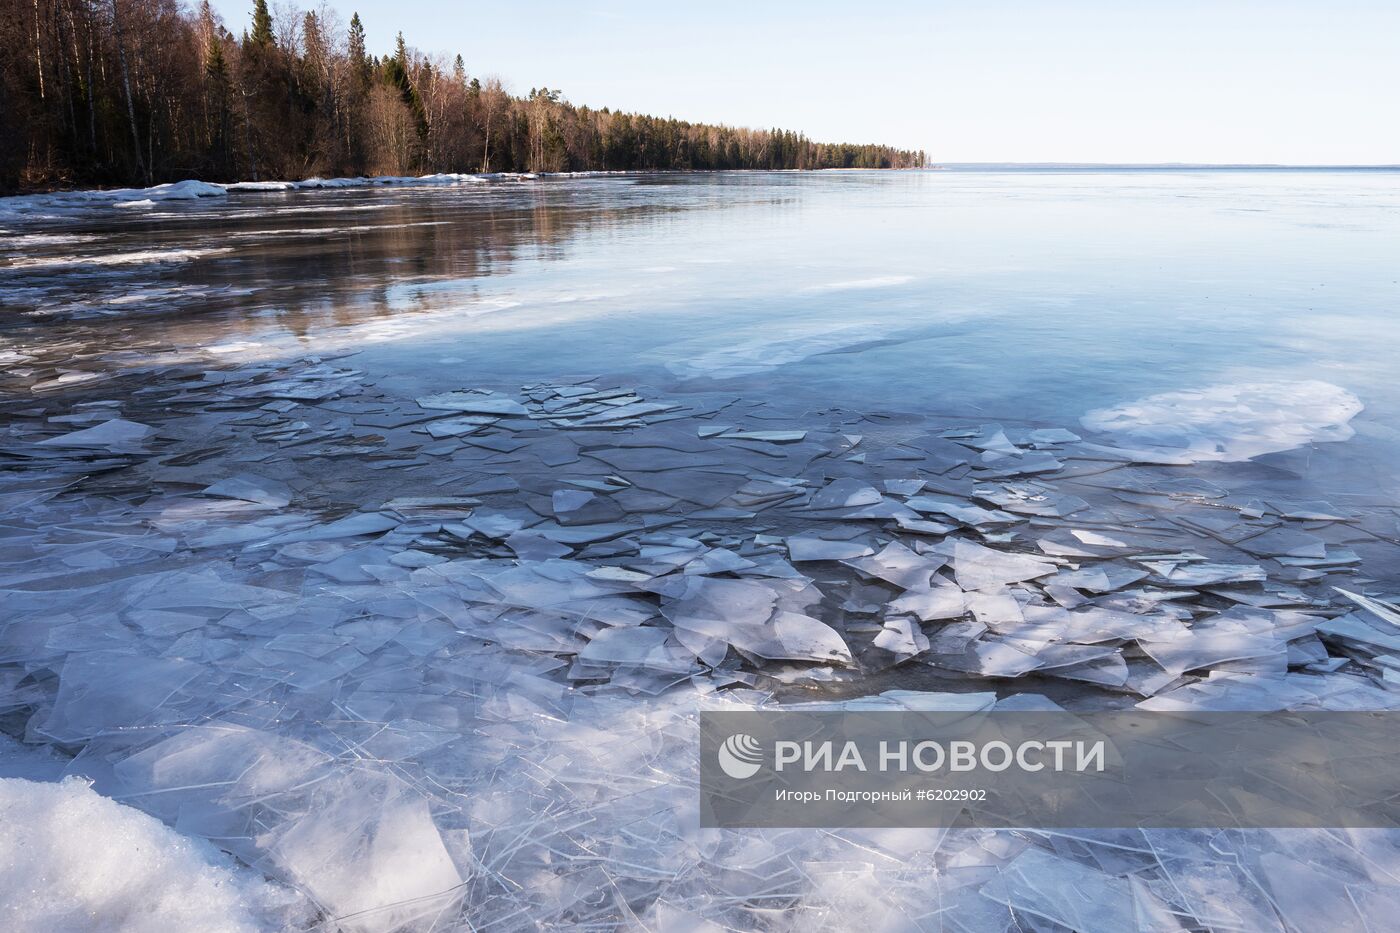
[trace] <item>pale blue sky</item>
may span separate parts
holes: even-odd
[[[872,3],[716,1],[686,5],[612,0],[489,4],[430,0],[331,0],[346,21],[358,9],[374,52],[391,50],[396,30],[424,52],[462,53],[470,73],[499,75],[518,93],[537,85],[560,88],[574,102],[758,127],[782,125],[822,139],[883,142],[926,149],[934,161],[1400,163],[1400,128],[1394,96],[1400,87],[1400,0],[933,0]],[[253,0],[213,0],[231,30],[241,33]]]

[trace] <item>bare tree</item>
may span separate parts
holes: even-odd
[[[111,0],[113,30],[130,128],[134,156],[138,174],[144,176],[147,184],[151,183],[152,179],[144,163],[137,127],[131,85],[130,76],[122,30],[119,6],[119,0]]]
[[[510,97],[500,79],[496,77],[489,77],[481,84],[479,96],[479,106],[483,139],[483,156],[481,166],[481,173],[491,172],[491,149],[493,137],[493,128],[499,131],[499,125],[508,111],[510,103]]]

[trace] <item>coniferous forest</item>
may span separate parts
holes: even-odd
[[[422,54],[399,37],[394,50],[380,57],[370,53],[358,14],[346,23],[326,4],[311,12],[258,0],[250,23],[235,36],[205,2],[193,11],[175,0],[0,0],[0,190],[75,185],[149,184],[194,177],[217,181],[301,178],[317,175],[404,175],[437,172],[870,168],[919,168],[925,154],[886,146],[817,143],[794,131],[734,128],[574,105],[552,88],[534,88],[525,96],[512,95],[498,80],[472,76],[464,60]]]

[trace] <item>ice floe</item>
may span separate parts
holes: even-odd
[[[1339,386],[1316,380],[1292,382],[1268,382],[1218,385],[1200,390],[1162,393],[1113,407],[1093,410],[1080,419],[1087,429],[1112,435],[1135,450],[1143,450],[1181,462],[1240,461],[1317,442],[1342,441],[1354,435],[1349,423],[1364,407],[1358,398]]]

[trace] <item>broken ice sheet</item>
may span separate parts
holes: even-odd
[[[1199,587],[1226,583],[1257,582],[1265,580],[1268,576],[1262,567],[1249,564],[1231,564],[1192,560],[1177,561],[1168,559],[1156,560],[1141,559],[1140,563],[1152,570],[1166,586]]]
[[[952,559],[955,576],[959,586],[966,590],[994,588],[1011,583],[1035,579],[1057,572],[1057,566],[1027,555],[999,551],[962,539],[957,539],[952,546]]]
[[[912,620],[906,618],[896,618],[887,621],[873,642],[875,646],[891,653],[902,659],[917,655],[929,648],[929,640]]]
[[[1056,529],[1037,539],[1037,545],[1046,555],[1069,558],[1092,557],[1107,557],[1137,553],[1154,548],[1147,544],[1138,542],[1126,535],[1115,533],[1111,534],[1085,529],[1074,528],[1070,529]]]
[[[808,508],[814,510],[825,510],[874,505],[883,501],[883,497],[874,487],[853,478],[843,478],[834,481],[816,492],[809,501]]]
[[[791,559],[795,562],[836,561],[864,557],[873,553],[873,549],[859,540],[849,541],[831,540],[807,535],[790,537],[786,541]]]
[[[1080,440],[1079,436],[1062,428],[1033,429],[1028,435],[1030,440],[1038,444],[1059,444],[1074,443]]]
[[[908,507],[918,512],[928,514],[943,515],[970,526],[978,527],[985,525],[1015,523],[1018,517],[999,510],[989,510],[976,506],[927,495],[910,497],[905,503]]]
[[[1400,630],[1388,621],[1375,620],[1374,616],[1367,618],[1365,614],[1353,612],[1346,615],[1320,622],[1316,629],[1320,635],[1348,646],[1373,652],[1400,653]]]
[[[95,426],[55,437],[49,438],[36,442],[41,446],[106,449],[116,451],[124,451],[139,447],[154,431],[149,426],[121,419],[112,419]]]
[[[1017,639],[1004,639],[986,635],[968,642],[957,651],[948,651],[938,638],[930,639],[930,649],[925,658],[932,666],[977,674],[987,677],[1018,677],[1045,666],[1047,662],[1038,655],[1047,646],[1042,642],[1029,642]]]
[[[1043,581],[1047,586],[1052,585],[1065,586],[1093,593],[1106,593],[1123,588],[1148,576],[1148,572],[1117,564],[1106,563],[1073,571],[1061,571],[1051,579]]]
[[[420,917],[440,916],[462,893],[463,878],[430,814],[428,802],[394,776],[369,772],[352,772],[314,789],[315,806],[277,832],[268,844],[268,862],[297,881],[336,918],[341,928],[369,933],[397,929]]]
[[[202,491],[204,495],[241,500],[258,504],[270,508],[283,508],[291,502],[293,495],[292,490],[284,483],[266,478],[246,474],[242,474],[225,479],[206,487]]]
[[[426,425],[424,429],[433,439],[455,438],[474,433],[492,424],[496,423],[497,419],[488,417],[476,416],[468,416],[457,418],[447,418],[433,421]]]
[[[891,611],[897,613],[908,613],[923,621],[955,619],[967,612],[967,596],[960,587],[941,581],[936,584],[911,588],[887,605]]]
[[[202,666],[182,661],[151,658],[120,651],[92,651],[70,656],[59,672],[59,692],[47,717],[37,728],[40,733],[58,742],[78,743],[108,731],[179,720],[182,711],[168,703],[174,695],[202,673]]]
[[[1269,503],[1283,518],[1308,521],[1350,521],[1355,517],[1349,510],[1336,507],[1332,503],[1321,500],[1287,500],[1270,498]]]
[[[760,658],[775,660],[851,661],[850,650],[837,632],[822,622],[801,612],[784,609],[785,605],[797,609],[806,604],[801,590],[784,586],[778,581],[731,580],[699,576],[685,577],[684,586],[676,598],[662,601],[662,612],[677,629],[677,636],[686,644],[687,633],[728,644],[739,650]]]
[[[982,895],[994,901],[1082,933],[1122,933],[1131,929],[1148,933],[1164,933],[1181,929],[1165,904],[1145,887],[1031,846],[1001,869],[995,878],[981,888]]]
[[[429,410],[454,411],[478,415],[518,415],[525,416],[530,413],[523,405],[507,397],[475,392],[447,392],[434,395],[419,397],[416,401],[420,407]]]
[[[256,545],[258,547],[306,541],[326,541],[358,536],[378,534],[390,530],[399,524],[398,520],[379,513],[366,512],[352,515],[325,524],[313,526],[304,530],[288,532]]]
[[[720,435],[721,439],[750,440],[781,444],[788,444],[802,441],[806,436],[806,431],[735,431]]]
[[[1325,558],[1327,554],[1326,542],[1322,539],[1293,528],[1277,528],[1268,530],[1238,542],[1237,546],[1253,555],[1263,557],[1280,557]]]
[[[562,525],[584,525],[614,521],[625,517],[622,508],[610,497],[576,489],[561,489],[554,492],[552,496],[552,512]]]
[[[1397,627],[1397,631],[1400,631],[1400,608],[1387,602],[1338,587],[1338,592],[1376,617]]]
[[[1144,652],[1169,673],[1176,675],[1195,669],[1218,666],[1225,662],[1251,659],[1272,658],[1276,663],[1275,668],[1281,673],[1287,666],[1285,644],[1268,625],[1253,625],[1225,618],[1218,618],[1208,623],[1199,623],[1190,629],[1173,632],[1166,630],[1154,637],[1141,638],[1138,642]]]
[[[929,556],[917,554],[899,542],[893,541],[878,553],[844,560],[846,564],[871,577],[884,580],[903,589],[925,588],[929,586],[931,575],[946,563],[945,559],[937,555]]]
[[[185,821],[214,821],[260,800],[305,785],[328,768],[336,759],[312,746],[287,737],[233,723],[213,722],[179,731],[118,763],[113,770],[122,796],[142,796],[148,808],[172,821],[178,816]],[[217,790],[217,797],[210,798],[210,789]]]
[[[686,673],[694,667],[694,655],[677,644],[667,644],[669,633],[666,629],[643,627],[617,627],[605,629],[595,635],[577,656],[581,662],[596,664],[623,664],[676,673]]]
[[[961,429],[945,432],[944,436],[955,439],[962,444],[980,450],[1018,456],[1022,452],[1007,438],[1004,428],[999,424],[987,424],[975,430]]]

